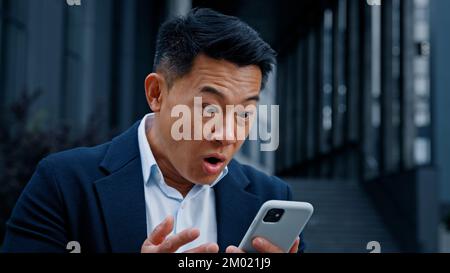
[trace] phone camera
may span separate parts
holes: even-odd
[[[263,220],[265,222],[278,222],[281,218],[284,213],[284,209],[270,209],[266,214]]]

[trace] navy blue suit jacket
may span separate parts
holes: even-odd
[[[40,162],[36,171],[19,198],[8,222],[3,247],[3,252],[67,252],[66,246],[69,241],[78,241],[81,246],[81,252],[140,252],[141,246],[146,238],[146,219],[143,181],[137,133],[138,122],[125,132],[107,143],[91,148],[79,148],[50,155]],[[276,177],[266,175],[249,166],[243,165],[232,159],[228,166],[230,172],[215,187],[218,242],[221,252],[229,245],[238,245],[261,205],[268,199],[291,200],[291,191],[288,185]],[[301,239],[300,253],[304,248],[304,243]]]

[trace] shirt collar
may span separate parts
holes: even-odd
[[[154,116],[154,112],[149,114],[145,115],[143,119],[142,119],[138,128],[138,141],[141,161],[142,167],[143,178],[144,182],[148,181],[150,174],[151,167],[157,162],[154,157],[147,139],[146,133],[146,129],[152,128],[151,127]],[[148,126],[150,128],[145,128]]]
[[[145,185],[152,180],[158,180],[156,181],[167,186],[163,181],[163,178],[159,167],[157,164],[147,139],[146,131],[152,127],[154,117],[154,113],[149,113],[143,117],[138,128],[138,140],[140,155],[142,166],[142,170],[144,185]],[[216,185],[222,178],[228,174],[228,168],[226,165],[224,169],[221,173],[213,183],[209,185],[201,185],[204,187],[212,187]],[[157,170],[158,174],[151,177],[157,179],[150,179],[149,180],[153,165],[157,165],[155,169],[153,166],[153,170]]]

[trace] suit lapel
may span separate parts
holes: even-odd
[[[137,136],[137,130],[139,121],[127,131],[113,140],[100,166],[110,174],[94,183],[98,196],[106,225],[107,234],[110,242],[112,252],[139,252],[142,244],[146,238],[146,224],[145,201],[143,181]]]
[[[238,246],[240,242],[256,214],[261,204],[261,200],[257,196],[245,191],[245,188],[249,182],[233,160],[229,166],[230,171],[228,175],[223,178],[215,187],[216,209],[218,240],[218,244],[221,252],[224,252],[226,248],[230,245]]]

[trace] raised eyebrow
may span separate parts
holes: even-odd
[[[244,100],[246,103],[246,101],[250,101],[255,100],[257,102],[259,102],[260,98],[259,95],[254,95],[256,96],[252,96]]]
[[[225,95],[220,91],[213,87],[209,86],[205,86],[201,88],[200,93],[208,93],[219,96],[220,97],[223,99],[225,98]]]
[[[225,99],[225,94],[224,96],[223,92],[222,92],[215,88],[210,86],[205,86],[201,88],[200,93],[208,93],[216,95],[222,98],[223,99]],[[254,100],[257,102],[259,102],[260,98],[259,95],[255,95],[247,98],[243,100],[245,102]]]

